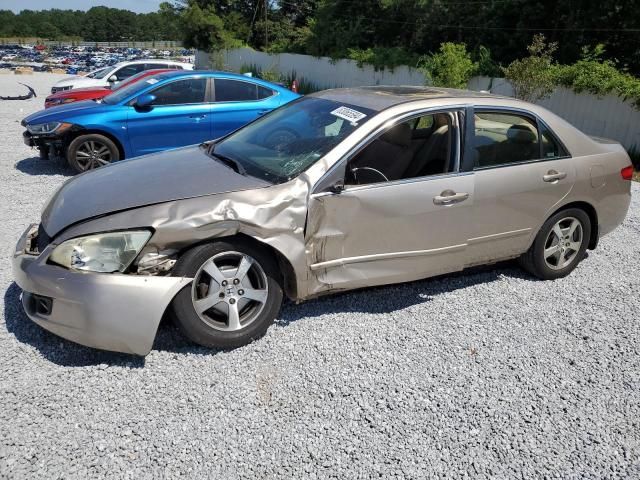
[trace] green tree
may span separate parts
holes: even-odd
[[[225,29],[223,20],[217,15],[214,5],[208,5],[203,8],[195,1],[191,1],[182,13],[181,20],[183,32],[183,39],[184,43],[187,48],[195,48],[209,52],[223,49],[233,45],[234,40]]]
[[[465,44],[458,44],[450,42],[446,42],[441,44],[439,52],[425,57],[421,61],[419,65],[422,70],[425,74],[428,83],[436,86],[462,89],[466,88],[469,80],[475,72],[477,68],[477,64],[473,62],[469,53],[467,52]]]
[[[552,93],[556,85],[555,73],[553,65],[553,54],[557,48],[557,43],[547,43],[544,35],[538,34],[533,37],[532,43],[528,47],[529,56],[512,62],[504,70],[505,78],[510,81],[514,89],[514,93],[515,97],[526,101],[533,102],[546,97]]]

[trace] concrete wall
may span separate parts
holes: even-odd
[[[372,66],[364,65],[361,69],[354,60],[333,60],[329,58],[294,54],[282,54],[272,55],[247,48],[242,48],[209,55],[199,51],[196,56],[196,68],[222,68],[238,72],[242,66],[254,64],[264,70],[275,70],[283,73],[296,72],[298,79],[304,78],[322,89],[340,87],[371,85],[401,85],[424,84],[424,75],[416,69],[405,66],[398,67],[392,71],[388,70],[376,71]]]
[[[295,71],[298,79],[305,78],[321,88],[328,88],[370,85],[423,85],[425,81],[424,76],[419,70],[405,66],[390,70],[377,71],[371,66],[358,67],[356,62],[349,60],[336,60],[293,54],[282,54],[272,55],[246,48],[209,55],[203,52],[196,52],[196,68],[212,68],[239,71],[243,65],[254,64],[264,70],[274,70],[284,74]],[[564,118],[587,134],[613,139],[621,143],[626,147],[640,146],[640,111],[634,108],[631,103],[612,95],[601,97],[586,93],[577,94],[570,90],[560,87],[550,97],[538,103]],[[498,94],[511,96],[513,92],[510,84],[503,79],[484,77],[473,77],[469,83],[469,90],[486,90]]]

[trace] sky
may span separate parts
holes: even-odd
[[[16,13],[26,8],[33,10],[44,10],[53,8],[62,9],[87,10],[95,6],[106,6],[114,8],[119,8],[131,10],[135,12],[142,13],[152,12],[157,10],[159,5],[163,0],[27,0],[0,0],[0,9],[9,9]]]

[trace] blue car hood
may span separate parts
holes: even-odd
[[[69,226],[95,217],[148,205],[208,195],[266,187],[272,184],[253,177],[240,175],[227,166],[210,157],[201,146],[190,146],[122,161],[76,176],[63,184],[51,199],[42,214],[42,226],[47,234],[53,237]]]
[[[75,115],[85,113],[89,110],[93,113],[98,113],[102,110],[108,109],[112,105],[108,105],[89,100],[85,101],[74,102],[38,111],[24,118],[22,122],[23,125],[30,124],[38,124],[56,121],[62,121],[67,120]]]

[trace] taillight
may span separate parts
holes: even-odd
[[[632,180],[633,174],[633,165],[629,165],[621,170],[621,175],[624,180]]]

